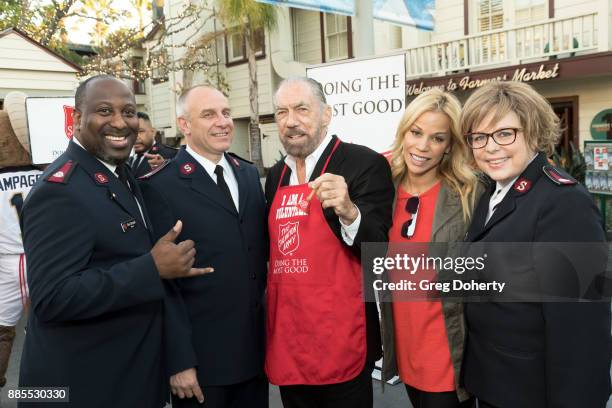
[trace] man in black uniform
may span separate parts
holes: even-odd
[[[124,83],[110,76],[101,75],[86,80],[78,88],[75,97],[75,136],[64,154],[49,166],[26,200],[22,214],[25,253],[28,260],[28,279],[32,306],[21,364],[19,387],[69,387],[69,403],[54,406],[71,407],[157,408],[163,406],[166,397],[162,369],[162,307],[165,294],[161,279],[200,274],[210,270],[192,269],[195,251],[192,241],[173,243],[183,227],[180,222],[155,243],[148,215],[135,180],[125,169],[125,163],[134,142],[138,125],[134,95]],[[21,403],[22,407],[39,406],[39,403]]]
[[[197,86],[183,92],[177,104],[178,124],[187,142],[174,159],[142,178],[142,190],[155,229],[161,231],[181,219],[186,223],[180,238],[194,240],[198,249],[195,265],[211,265],[216,273],[189,280],[176,280],[177,291],[167,306],[173,308],[166,322],[166,340],[174,408],[195,407],[205,398],[207,408],[263,408],[268,406],[268,384],[263,372],[264,336],[264,319],[262,301],[265,287],[267,254],[265,220],[265,201],[257,170],[252,164],[227,152],[231,145],[234,127],[227,98],[219,90],[206,86]]]
[[[137,113],[139,125],[137,137],[134,147],[135,154],[129,159],[129,164],[135,177],[139,177],[149,172],[154,168],[158,166],[165,160],[172,159],[176,154],[178,150],[155,141],[156,130],[152,125],[150,118],[146,113],[142,112]]]

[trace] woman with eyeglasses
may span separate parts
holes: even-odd
[[[394,245],[402,252],[401,243],[456,242],[463,239],[476,197],[477,179],[473,171],[465,164],[468,157],[468,148],[460,133],[459,120],[461,105],[455,97],[438,89],[432,89],[418,96],[408,105],[398,126],[390,160],[396,193],[392,227],[389,233],[389,256],[393,256]],[[414,408],[453,408],[469,406],[469,396],[458,384],[464,344],[464,328],[462,304],[439,301],[416,301],[402,298],[401,293],[388,293],[381,294],[381,325],[384,354],[382,376],[384,382],[399,374]],[[420,270],[414,275],[422,279],[428,276],[435,280],[435,271]],[[401,279],[403,274],[391,270],[387,279],[392,281]]]
[[[508,243],[503,249],[507,254],[526,242],[571,243],[587,242],[589,247],[602,245],[607,253],[601,218],[587,190],[566,173],[550,165],[547,159],[553,152],[560,135],[559,121],[549,103],[530,86],[520,82],[492,82],[475,91],[464,104],[461,120],[462,128],[474,162],[489,178],[489,186],[476,207],[466,240],[485,243],[491,247],[499,242]],[[468,330],[463,369],[463,385],[476,398],[480,408],[546,408],[605,407],[610,394],[610,302],[528,303],[487,301],[466,303],[465,312]],[[491,272],[511,280],[519,278],[518,272],[528,273],[529,269],[517,269],[514,261],[505,263]],[[561,268],[555,268],[552,283],[560,286],[564,263]],[[544,246],[533,252],[516,258],[541,256]],[[555,265],[564,258],[558,254],[545,263]],[[545,276],[537,274],[540,284]],[[550,288],[541,284],[543,292]],[[532,271],[542,270],[536,267]]]

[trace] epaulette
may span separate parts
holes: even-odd
[[[240,160],[250,164],[253,164],[253,162],[245,159],[236,154],[232,152],[228,152],[226,153],[230,156],[232,156],[232,158]],[[235,160],[234,163],[235,164],[238,166],[239,166],[239,162],[238,164]]]
[[[47,176],[45,180],[49,182],[67,184],[70,178],[70,177],[74,170],[78,165],[76,161],[69,160],[60,167],[59,169]]]
[[[169,159],[163,161],[160,165],[156,167],[149,172],[139,177],[138,176],[138,180],[145,180],[150,178],[155,174],[162,170],[164,168],[169,164],[171,160],[167,160]]]
[[[553,166],[551,165],[546,165],[542,167],[544,173],[551,181],[558,185],[571,185],[578,184],[576,180],[564,172],[562,172]]]

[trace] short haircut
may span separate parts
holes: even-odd
[[[139,112],[141,111],[137,112],[137,116],[139,119],[143,119],[146,122],[150,124],[151,124],[151,122],[150,118],[148,114],[144,112]]]
[[[549,102],[529,85],[519,81],[495,81],[486,84],[478,90],[474,91],[465,103],[461,117],[462,131],[464,135],[473,131],[475,126],[481,125],[484,119],[492,112],[494,113],[491,123],[499,122],[507,113],[513,112],[518,116],[527,145],[536,152],[544,152],[548,155],[552,155],[556,144],[561,135],[560,120],[554,112]]]
[[[321,84],[317,81],[311,78],[300,76],[291,76],[281,81],[274,95],[273,101],[276,108],[276,96],[281,88],[285,85],[295,83],[303,83],[309,87],[313,95],[320,103],[322,108],[327,105],[326,97]]]
[[[186,116],[185,102],[188,96],[194,89],[201,88],[206,88],[220,92],[225,95],[222,91],[211,85],[205,84],[198,84],[183,90],[180,94],[176,104],[176,117]]]
[[[89,84],[98,80],[109,79],[113,79],[118,80],[117,78],[111,75],[105,74],[100,74],[88,78],[85,80],[79,83],[75,93],[75,108],[81,112],[81,107],[86,97],[86,89]]]

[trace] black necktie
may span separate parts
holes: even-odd
[[[223,175],[223,167],[219,165],[218,164],[215,168],[215,173],[217,177],[217,184],[232,205],[235,209],[235,205],[230,191],[228,186],[225,181]]]
[[[129,185],[127,176],[126,171],[126,169],[123,164],[121,164],[116,167],[115,172],[118,176],[119,180],[124,184],[129,191],[131,191],[130,185]]]
[[[137,168],[140,163],[141,159],[143,155],[142,153],[138,153],[133,159],[132,164],[131,162],[131,167],[134,171]]]

